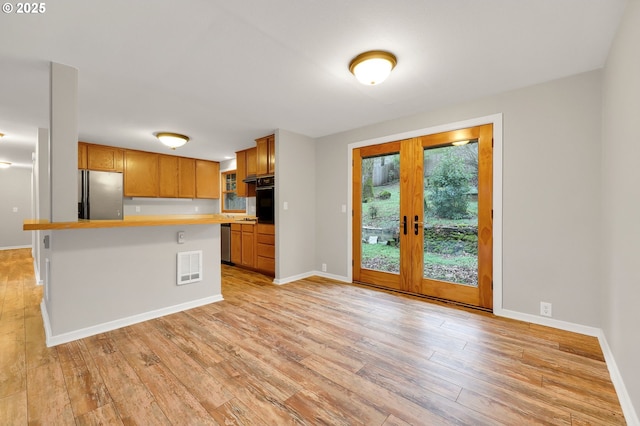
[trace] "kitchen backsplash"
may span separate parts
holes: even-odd
[[[195,214],[215,214],[220,213],[220,200],[216,199],[184,199],[162,198],[130,198],[124,197],[124,216],[147,215]]]

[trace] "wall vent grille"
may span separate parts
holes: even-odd
[[[179,252],[177,255],[177,285],[183,285],[202,281],[202,251]]]

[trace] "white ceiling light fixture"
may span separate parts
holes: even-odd
[[[190,140],[189,137],[181,134],[166,132],[160,132],[155,135],[160,141],[162,143],[170,148],[175,150],[175,149],[184,145]]]
[[[12,163],[8,162],[0,162],[0,169],[5,169],[11,167]]]
[[[367,85],[376,85],[384,81],[390,74],[397,63],[397,59],[391,52],[377,50],[361,53],[352,60],[349,66],[349,70],[357,79],[360,83]]]
[[[5,135],[2,133],[0,133],[0,138],[4,137]]]

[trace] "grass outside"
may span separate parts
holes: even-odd
[[[477,255],[460,251],[454,254],[447,254],[441,250],[441,252],[425,251],[424,256],[424,277],[455,283],[477,286]],[[368,227],[386,229],[399,229],[400,223],[399,207],[400,203],[399,188],[399,182],[373,188],[375,199],[362,204],[362,218],[363,226]],[[400,250],[395,244],[369,244],[363,241],[361,266],[365,268],[394,273],[399,273]],[[477,202],[470,202],[468,210],[470,218],[452,220],[437,218],[427,213],[424,220],[427,227],[444,227],[477,226]],[[442,241],[434,246],[440,247],[457,244],[457,240],[451,241]],[[387,191],[392,195],[385,200],[376,197],[383,191]]]

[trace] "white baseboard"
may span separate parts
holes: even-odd
[[[35,258],[34,259],[34,269],[35,281],[37,285],[43,285],[43,282],[41,278],[39,269],[38,264]]]
[[[494,315],[551,327],[563,330],[591,336],[598,338],[612,382],[618,396],[625,419],[628,425],[640,426],[640,421],[637,414],[618,368],[613,354],[609,346],[604,333],[602,329],[535,315],[502,309],[494,309]]]
[[[6,250],[23,249],[30,248],[33,246],[29,245],[24,245],[22,246],[10,246],[0,247],[0,250]]]
[[[310,271],[305,273],[285,278],[278,279],[274,279],[273,283],[279,285],[287,284],[295,281],[307,278],[313,276],[318,276],[330,279],[344,282],[351,283],[351,281],[346,277],[330,274],[325,272],[315,271]]]
[[[43,299],[41,303],[41,310],[44,324],[46,339],[46,346],[50,347],[80,339],[145,321],[183,311],[223,300],[222,294],[213,296],[159,309],[127,317],[64,333],[53,336],[49,320],[49,316]]]

